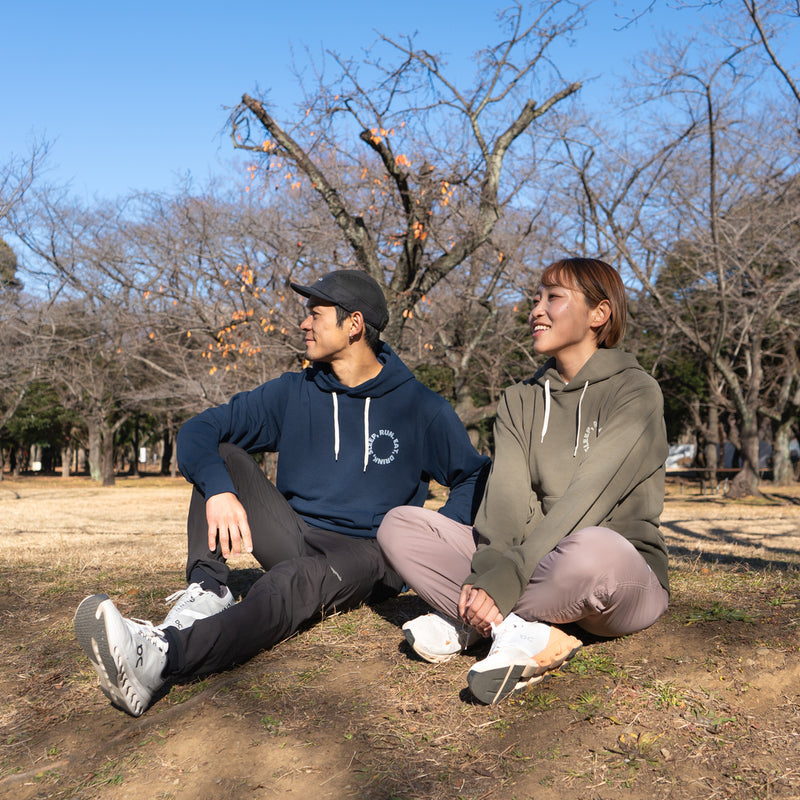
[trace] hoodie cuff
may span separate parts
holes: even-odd
[[[497,550],[485,546],[479,547],[472,557],[471,566],[472,573],[479,576],[483,575],[493,569],[503,558],[503,554]]]
[[[215,465],[205,468],[196,475],[191,481],[201,492],[206,499],[215,495],[228,492],[235,494],[237,493],[230,475],[223,463],[220,467]]]
[[[470,578],[474,578],[473,584],[475,588],[483,589],[493,600],[504,617],[508,615],[516,604],[521,596],[527,583],[519,575],[514,564],[510,560],[501,558],[490,570],[479,575],[471,575]]]

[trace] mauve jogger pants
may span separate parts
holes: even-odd
[[[629,541],[611,529],[603,527],[587,527],[565,537],[539,564],[513,611],[523,619],[558,624],[575,623],[591,634],[607,637],[626,635],[643,629],[654,623],[666,610],[669,596],[643,558]],[[476,537],[472,528],[454,521],[432,510],[405,506],[391,510],[386,516],[378,532],[378,541],[388,561],[411,588],[436,610],[454,620],[458,620],[458,601],[463,581],[471,573],[471,560],[476,548]]]

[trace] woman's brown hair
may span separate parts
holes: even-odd
[[[604,324],[597,329],[597,346],[601,348],[612,348],[621,340],[625,329],[627,313],[627,302],[625,289],[619,274],[612,266],[598,259],[586,258],[565,258],[550,264],[543,272],[540,281],[542,285],[550,287],[557,285],[583,292],[588,307],[595,308],[603,299],[609,303],[611,314]]]

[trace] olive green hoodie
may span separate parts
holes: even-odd
[[[568,385],[559,375],[552,358],[530,379],[507,389],[498,407],[494,431],[495,455],[486,490],[474,524],[480,539],[466,583],[485,590],[505,616],[512,610],[542,558],[572,531],[597,524],[613,529],[630,540],[668,590],[666,545],[658,527],[664,499],[664,465],[668,452],[663,415],[663,398],[657,382],[644,371],[632,355],[615,349],[598,349]]]

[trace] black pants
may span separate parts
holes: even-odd
[[[222,613],[197,621],[186,630],[167,629],[170,646],[170,677],[191,676],[212,673],[242,662],[288,637],[305,622],[324,611],[351,609],[376,596],[385,597],[400,590],[403,581],[386,563],[375,539],[354,537],[310,527],[290,506],[247,453],[231,444],[221,444],[220,451],[239,497],[247,513],[253,541],[253,554],[266,571],[253,585],[243,600]],[[205,499],[196,487],[193,492],[188,521],[187,581],[197,566],[224,584],[228,581],[229,569],[218,546],[215,552],[208,551]]]

